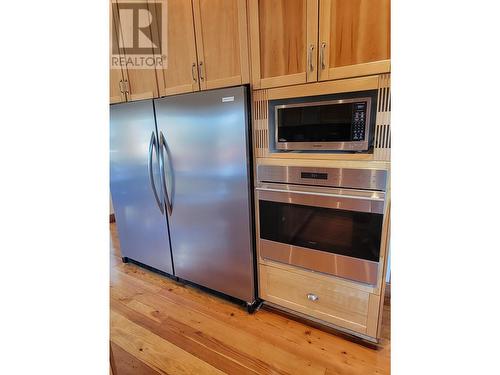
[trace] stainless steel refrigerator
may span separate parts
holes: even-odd
[[[251,304],[255,301],[254,276],[254,257],[252,232],[250,146],[248,125],[247,88],[243,86],[142,101],[112,105],[110,134],[111,192],[123,258],[133,260],[167,273],[237,298]]]

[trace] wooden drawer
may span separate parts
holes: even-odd
[[[378,297],[362,290],[347,287],[338,282],[334,278],[311,272],[304,273],[303,271],[295,272],[278,267],[261,264],[259,266],[260,288],[259,293],[261,298],[270,302],[356,332],[376,337],[376,329],[377,319],[368,318],[374,314],[378,315]],[[309,294],[319,297],[314,301],[308,298]]]

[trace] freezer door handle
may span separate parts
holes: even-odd
[[[173,208],[173,200],[175,185],[174,173],[171,154],[168,145],[164,136],[160,130],[160,164],[161,174],[160,172],[162,183],[163,189],[165,196],[165,200],[168,212],[171,217]],[[171,190],[172,196],[169,195],[166,182],[165,163],[163,150],[165,150],[167,154],[169,164],[172,177],[172,188]]]
[[[158,158],[158,154],[159,155],[157,142],[156,141],[156,137],[154,132],[152,132],[150,141],[149,145],[148,164],[148,168],[150,183],[156,202],[162,214],[164,214],[164,208],[162,203],[160,200],[155,184],[153,174],[153,148],[155,151]]]

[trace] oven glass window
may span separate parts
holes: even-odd
[[[278,142],[337,142],[350,141],[351,137],[351,127],[353,112],[353,103],[345,103],[343,104],[337,104],[297,107],[279,108],[277,114],[278,138]]]
[[[372,261],[379,261],[383,214],[349,211],[260,200],[259,204],[260,212],[260,238],[272,241],[339,254]]]

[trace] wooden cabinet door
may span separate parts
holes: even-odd
[[[249,0],[250,31],[252,62],[252,81],[255,88],[264,88],[304,83],[317,81],[317,46],[318,24],[318,0]]]
[[[249,82],[248,39],[247,31],[246,4],[245,0],[193,0],[193,4],[198,62],[201,89],[208,89],[238,85]]]
[[[124,86],[123,85],[123,77],[121,69],[110,69],[110,103],[118,103],[126,101],[126,95],[124,91],[122,91]]]
[[[200,89],[198,77],[195,35],[193,21],[193,13],[191,1],[185,0],[161,0],[162,21],[162,39],[167,41],[161,45],[166,46],[167,51],[162,50],[162,54],[166,56],[166,65],[162,68],[157,68],[157,76],[160,96],[171,95],[181,93],[197,91]],[[154,8],[150,7],[151,12],[154,13]]]
[[[127,100],[137,100],[158,97],[158,88],[155,68],[149,68],[139,67],[133,63],[128,62],[136,59],[140,60],[142,56],[128,53],[126,48],[124,48],[124,57],[127,61],[126,67],[122,69],[127,78]],[[131,34],[134,30],[131,30],[132,21],[134,16],[133,12],[130,8],[130,4],[137,4],[124,0],[118,0],[116,9],[117,13],[115,16],[118,21],[117,27],[119,28],[118,36],[120,39],[119,41],[122,46],[126,46],[132,39]],[[149,56],[153,55],[153,43],[147,38],[140,37],[142,43],[147,48],[151,47],[151,52],[146,53]],[[146,20],[142,19],[147,16],[143,11],[139,17],[139,24],[143,24]]]
[[[124,90],[124,80],[123,73],[121,68],[113,64],[112,58],[119,58],[115,54],[113,57],[112,49],[115,44],[116,46],[118,42],[117,37],[116,26],[117,24],[114,17],[115,15],[113,11],[110,2],[110,19],[109,23],[110,29],[110,45],[109,43],[110,51],[110,70],[109,75],[110,103],[118,103],[126,101],[126,94]]]
[[[319,80],[325,80],[390,72],[390,0],[320,0],[319,37]]]

